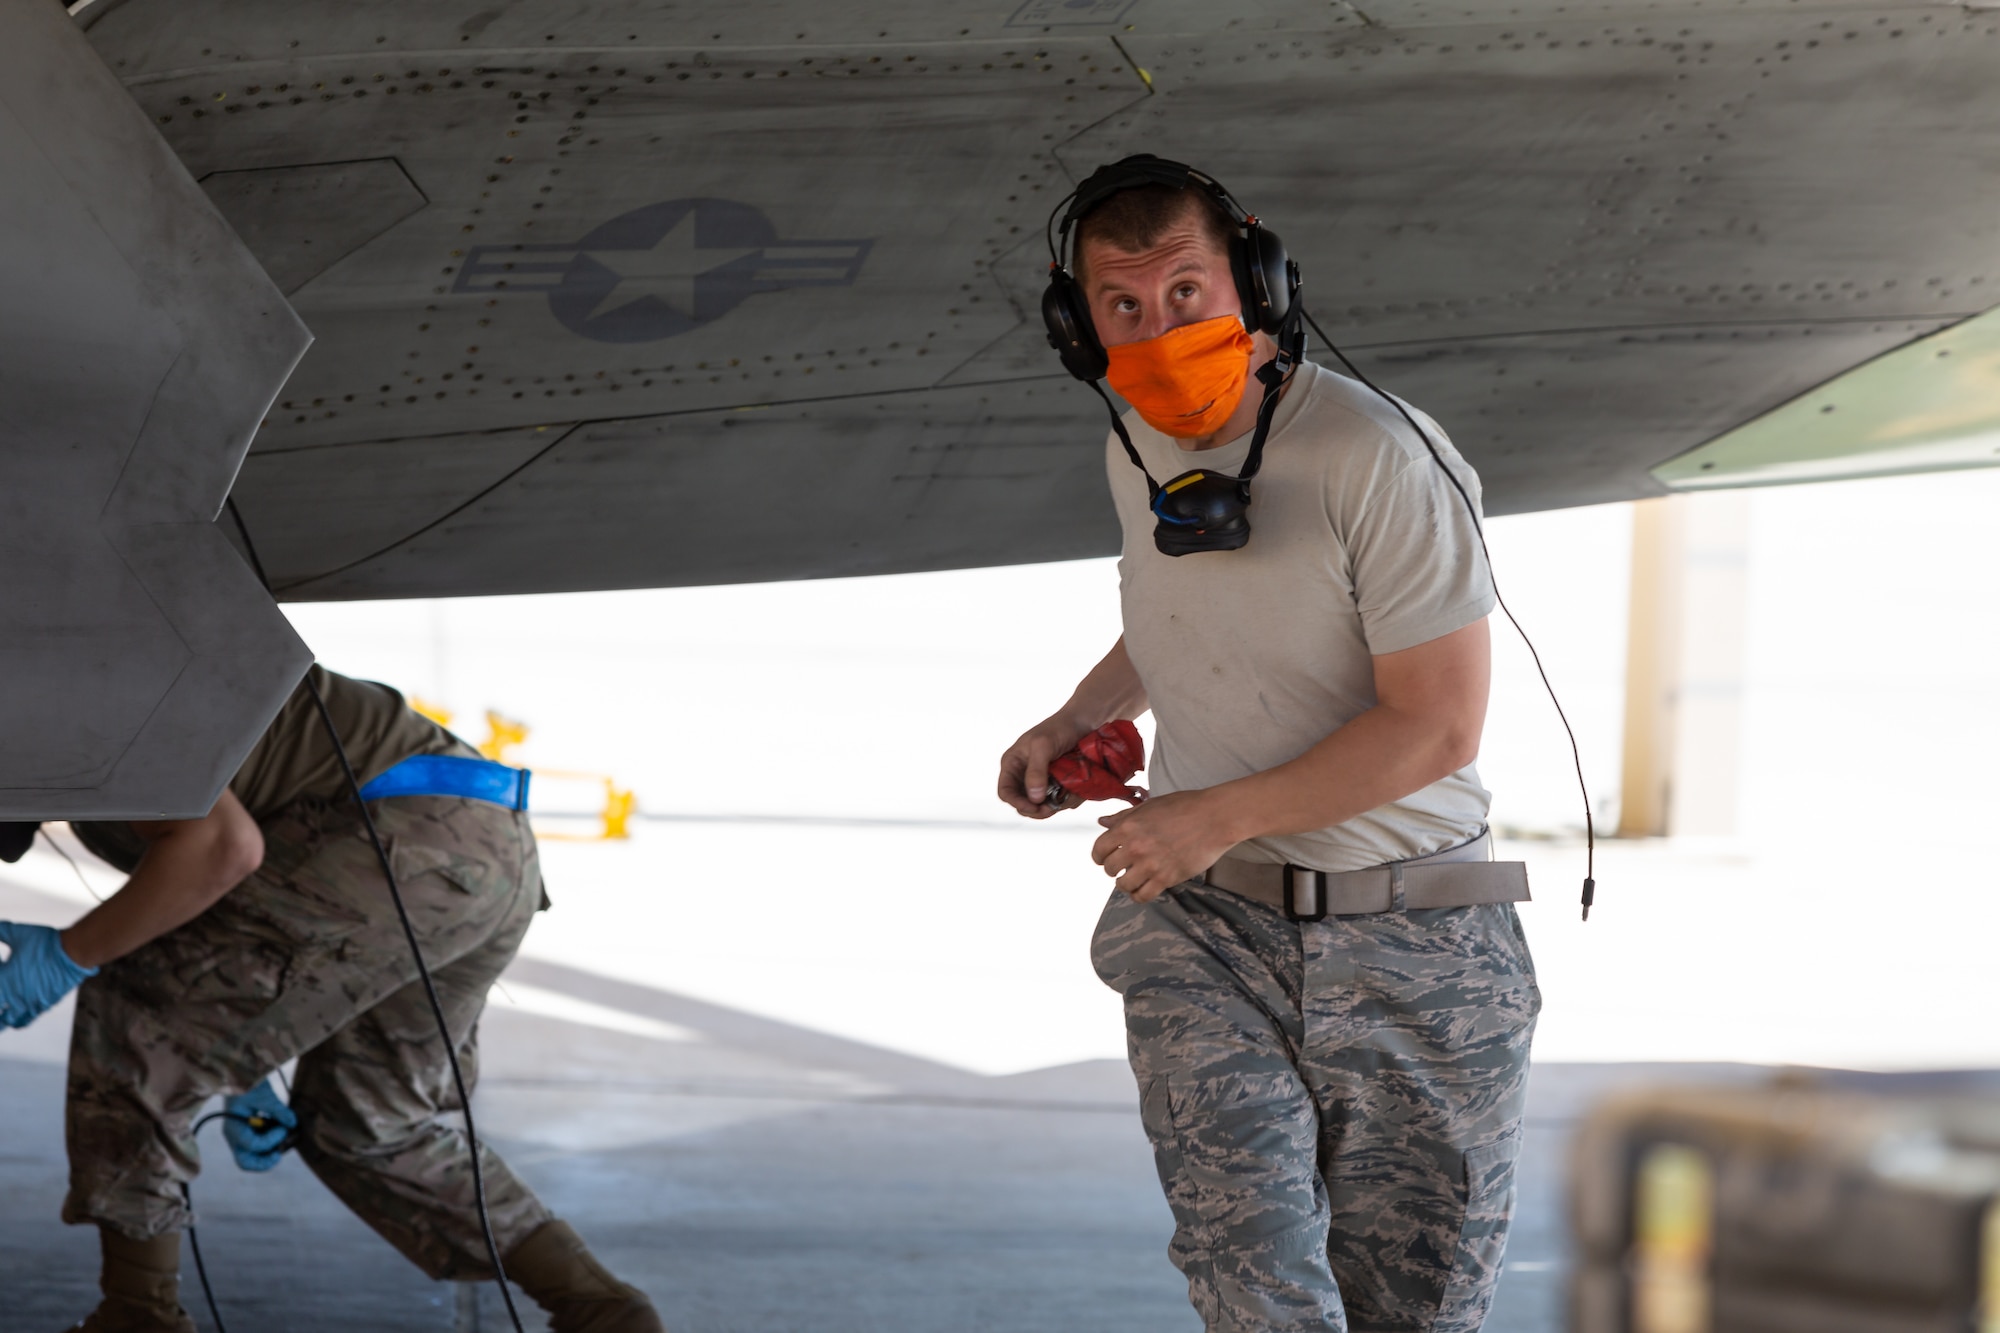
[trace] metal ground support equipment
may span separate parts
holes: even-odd
[[[1764,1088],[1673,1088],[1618,1097],[1592,1111],[1572,1145],[1570,1207],[1578,1254],[1570,1291],[1570,1333],[1993,1333],[2000,1328],[2000,1097],[1877,1095],[1783,1079]]]

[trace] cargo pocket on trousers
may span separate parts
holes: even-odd
[[[1300,1237],[1315,1235],[1307,1247],[1323,1262],[1326,1205],[1316,1155],[1318,1116],[1290,1068],[1281,1074],[1240,1071],[1200,1080],[1171,1071],[1148,1084],[1141,1106],[1167,1195],[1183,1234],[1204,1249],[1240,1254],[1259,1253],[1288,1266]]]
[[[1453,1271],[1441,1303],[1434,1333],[1473,1333],[1484,1321],[1490,1307],[1500,1271],[1516,1197],[1516,1168],[1522,1139],[1518,1130],[1495,1142],[1464,1153],[1466,1207],[1456,1248]]]
[[[1163,1075],[1147,1081],[1141,1089],[1141,1121],[1153,1152],[1157,1174],[1176,1227],[1168,1251],[1174,1265],[1192,1278],[1206,1271],[1216,1245],[1213,1232],[1200,1207],[1199,1187],[1189,1168],[1186,1144],[1176,1120],[1169,1080]]]

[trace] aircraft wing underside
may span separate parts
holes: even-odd
[[[236,490],[284,598],[402,597],[793,578],[1067,558],[1112,552],[1100,405],[1059,371],[1038,327],[1046,215],[1073,180],[1099,162],[1144,149],[1205,164],[1283,236],[1304,269],[1308,304],[1372,375],[1433,413],[1480,469],[1495,514],[1658,494],[1650,469],[1870,359],[1992,306],[1999,286],[2000,14],[1956,5],[1787,0],[1521,3],[1127,0],[595,2],[96,0],[78,13],[96,47],[282,288],[318,339],[259,433]]]
[[[1384,384],[1432,412],[1481,471],[1492,513],[1615,500],[1682,486],[1989,462],[2000,439],[2000,327],[1978,317],[2000,287],[2000,11],[1911,0],[1522,0],[1500,7],[1428,0],[876,0],[479,0],[89,0],[0,7],[0,269],[0,373],[11,411],[0,454],[4,692],[0,817],[201,813],[298,675],[307,656],[212,523],[231,486],[281,598],[341,599],[552,591],[832,576],[1083,557],[1114,551],[1099,403],[1059,371],[1038,327],[1045,219],[1072,182],[1097,163],[1146,149],[1208,167],[1288,242],[1319,318]]]

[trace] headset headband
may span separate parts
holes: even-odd
[[[1052,263],[1058,268],[1068,271],[1068,250],[1073,229],[1079,221],[1115,193],[1149,184],[1157,184],[1180,190],[1191,185],[1201,188],[1240,226],[1253,225],[1256,221],[1216,179],[1187,165],[1150,154],[1135,154],[1097,169],[1076,186],[1051,212],[1047,237]],[[1062,215],[1059,227],[1055,225],[1058,212]]]

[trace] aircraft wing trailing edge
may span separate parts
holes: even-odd
[[[1999,301],[2000,12],[1921,0],[1361,0],[869,0],[746,0],[726,5],[623,0],[346,0],[94,0],[78,17],[137,101],[286,291],[319,340],[261,430],[237,490],[285,599],[401,597],[801,578],[1067,558],[1113,551],[1099,405],[1055,365],[1037,319],[1049,208],[1084,171],[1129,152],[1154,151],[1205,166],[1283,237],[1303,266],[1308,305],[1375,378],[1433,413],[1480,471],[1495,514],[1633,498],[1685,484],[1669,463],[1890,352],[1968,320]],[[1816,431],[1779,424],[1688,465],[1702,485],[1985,461],[1991,448],[1846,441],[1823,460]],[[1985,395],[1977,374],[1935,393]]]
[[[0,301],[0,569],[0,818],[202,815],[309,663],[309,653],[213,524],[263,412],[310,341],[304,327],[69,17],[52,3],[0,7]]]
[[[1051,207],[1094,164],[1149,150],[1208,168],[1288,243],[1317,317],[1379,382],[1431,412],[1480,471],[1492,514],[1738,485],[1994,463],[2000,430],[1991,309],[2000,298],[2000,10],[1928,0],[1361,0],[742,0],[726,5],[673,0],[90,0],[23,4],[5,9],[5,112],[7,272],[8,505],[11,734],[28,737],[0,777],[28,809],[121,787],[232,692],[249,716],[273,701],[304,659],[205,524],[231,480],[280,598],[309,600],[519,593],[823,577],[1076,558],[1115,551],[1099,404],[1048,352],[1037,312]],[[250,732],[236,723],[200,764],[209,791]],[[37,719],[103,699],[84,741]]]

